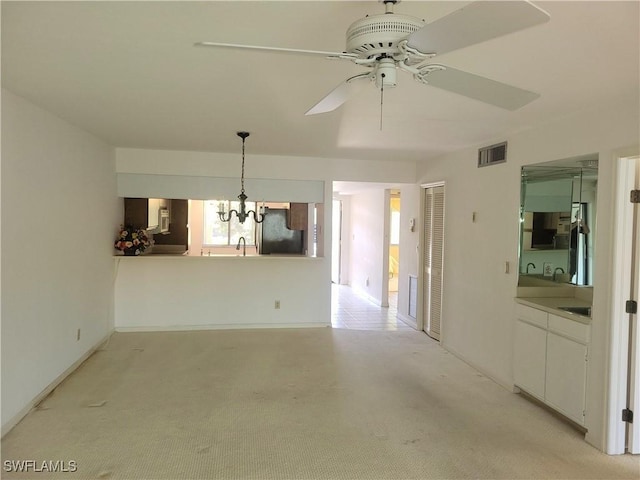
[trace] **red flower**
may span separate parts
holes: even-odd
[[[136,255],[141,253],[151,244],[145,230],[126,226],[128,227],[122,227],[119,233],[119,238],[114,243],[114,248],[121,251],[133,248],[136,248]]]

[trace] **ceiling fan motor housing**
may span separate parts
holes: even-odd
[[[424,26],[425,22],[415,17],[398,14],[379,14],[365,17],[351,24],[346,33],[346,52],[356,54],[361,59],[374,58],[385,54],[393,57],[398,51],[398,43],[406,38],[412,33]]]

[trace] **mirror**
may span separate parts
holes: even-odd
[[[568,283],[579,285],[592,285],[596,212],[597,166],[597,154],[573,159],[556,161],[522,167],[521,174],[520,236],[519,255],[519,286],[558,286]]]

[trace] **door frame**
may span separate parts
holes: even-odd
[[[390,230],[390,210],[391,189],[384,189],[384,202],[383,213],[384,217],[383,224],[383,246],[382,269],[382,276],[380,298],[382,307],[389,307],[389,272]]]
[[[398,198],[400,205],[400,209],[397,211],[400,213],[402,209],[402,197],[400,189],[389,189],[389,213],[388,224],[386,227],[386,235],[385,239],[388,245],[387,247],[388,253],[387,266],[385,278],[387,279],[387,292],[390,292],[391,276],[391,256],[390,254],[392,245],[391,242],[391,234],[393,225],[392,218],[393,210],[391,205],[394,198]],[[401,242],[397,243],[398,251],[398,260],[399,262],[400,254]],[[399,278],[396,276],[396,282],[398,285],[397,294],[400,288],[399,283]]]
[[[343,255],[342,248],[343,218],[343,204],[342,199],[332,198],[332,253],[331,276],[331,283],[342,284],[342,259]],[[334,282],[334,273],[337,278],[337,282]],[[335,268],[338,272],[333,272]]]
[[[419,331],[424,331],[425,323],[424,298],[424,285],[425,281],[424,268],[425,245],[424,236],[424,231],[421,230],[418,245],[418,257],[420,264],[418,271],[417,293],[416,326]],[[420,216],[422,225],[421,229],[424,230],[425,201],[426,197],[426,189],[440,187],[444,187],[445,201],[445,210],[446,208],[446,190],[445,181],[435,181],[421,184],[420,197]],[[444,336],[441,329],[440,339],[440,343],[443,343]],[[444,298],[444,283],[443,281],[442,295]],[[444,259],[443,260],[443,272],[444,270]]]
[[[637,153],[617,156],[615,176],[616,185],[615,192],[615,208],[613,240],[613,260],[610,344],[608,390],[606,450],[607,454],[624,454],[626,450],[627,434],[627,424],[621,420],[621,412],[627,405],[627,389],[629,374],[629,358],[630,348],[629,327],[631,314],[625,314],[625,304],[631,292],[631,272],[629,267],[631,263],[633,242],[633,223],[628,220],[633,218],[633,208],[629,198],[629,192],[635,188],[636,169],[640,167],[640,158]],[[640,394],[640,382],[630,382],[635,388],[635,399],[637,404]],[[638,421],[630,425],[636,429],[640,428]],[[640,371],[636,370],[635,377],[640,376]],[[635,414],[640,415],[640,410]]]

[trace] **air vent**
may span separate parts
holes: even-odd
[[[506,162],[507,142],[505,142],[498,144],[493,145],[479,149],[478,154],[478,167],[482,167]]]

